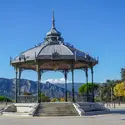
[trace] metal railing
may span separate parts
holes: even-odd
[[[92,95],[87,95],[89,96],[85,95],[78,95],[75,99],[76,102],[88,102],[86,101],[91,102],[92,102]],[[88,99],[87,100],[87,98],[88,98]]]
[[[37,96],[29,95],[21,95],[17,97],[17,102],[20,103],[32,103],[37,102]]]

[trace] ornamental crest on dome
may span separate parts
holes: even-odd
[[[60,54],[58,52],[54,52],[53,54],[52,52],[52,59],[56,60],[59,59],[60,59]]]

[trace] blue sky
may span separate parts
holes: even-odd
[[[15,77],[15,72],[13,68],[9,64],[10,56],[15,57],[23,51],[34,46],[39,43],[42,42],[46,34],[51,28],[51,23],[52,9],[55,9],[56,28],[61,32],[63,37],[65,41],[71,43],[77,48],[86,52],[95,57],[99,57],[99,63],[94,69],[95,72],[94,81],[98,82],[102,82],[108,79],[120,79],[120,68],[125,67],[125,60],[124,56],[125,52],[125,1],[123,0],[73,0],[75,1],[69,0],[51,0],[53,1],[47,0],[14,0],[0,0],[0,77],[13,78]],[[61,78],[64,76],[60,73],[56,72],[47,72],[42,77],[43,80],[57,78]],[[83,71],[78,70],[75,73],[75,81],[80,82],[85,82],[85,75]],[[22,77],[34,80],[36,80],[36,72],[27,71],[23,73]],[[69,81],[71,80],[70,74],[68,75]]]

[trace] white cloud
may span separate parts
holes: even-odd
[[[65,79],[63,78],[56,79],[58,78],[54,79],[48,79],[41,82],[46,83],[47,81],[51,83],[65,83]],[[68,81],[67,79],[67,83],[71,82],[72,81]]]

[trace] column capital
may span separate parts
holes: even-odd
[[[88,70],[88,67],[84,67],[84,68],[81,69],[85,71]]]
[[[72,59],[72,61],[69,66],[70,66],[70,69],[71,71],[74,70],[74,61]]]
[[[20,67],[19,66],[19,70],[20,72],[24,71],[24,69]]]
[[[48,71],[46,70],[40,70],[41,75],[46,72]]]
[[[14,67],[16,74],[19,72],[19,67],[15,66],[17,67]]]
[[[83,69],[86,75],[87,78],[88,76],[88,67],[84,68]]]
[[[36,67],[36,72],[39,72],[40,70],[40,66],[38,61],[37,60]]]
[[[63,73],[64,76],[68,74],[69,72],[69,70],[65,69],[67,70],[58,70],[62,73]]]

